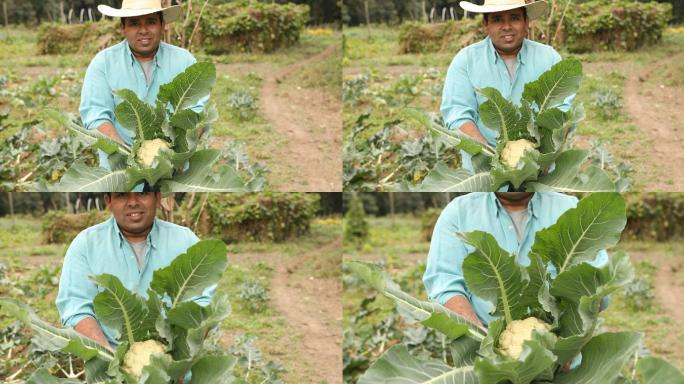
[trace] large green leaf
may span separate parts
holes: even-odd
[[[554,384],[574,384],[578,383],[587,384],[599,384],[612,383],[620,374],[622,369],[628,360],[633,356],[634,352],[639,347],[640,334],[633,332],[622,332],[620,333],[604,333],[593,338],[582,350],[582,362],[580,366],[567,373],[559,373],[554,379]]]
[[[143,326],[148,312],[143,298],[125,288],[121,282],[116,276],[109,274],[96,275],[89,278],[103,290],[94,297],[93,304],[95,312],[99,321],[108,326],[120,332],[127,342],[131,345],[137,341],[142,341],[146,331]]]
[[[234,169],[224,165],[220,167],[217,172],[212,170],[212,166],[218,159],[220,155],[218,151],[211,149],[206,149],[195,152],[190,159],[188,169],[169,180],[162,180],[161,184],[163,192],[241,192],[247,191],[247,186]]]
[[[489,87],[482,89],[477,89],[478,92],[489,99],[480,106],[479,112],[482,122],[489,128],[498,132],[501,136],[498,140],[504,143],[509,141],[521,139],[529,139],[528,125],[530,118],[529,110],[522,114],[520,109],[511,102],[505,99],[497,89]]]
[[[560,104],[568,97],[576,93],[579,88],[582,78],[582,66],[580,61],[575,59],[567,59],[559,62],[552,66],[549,70],[545,72],[536,80],[525,85],[522,98],[531,102],[534,101],[541,115],[544,111]]]
[[[160,294],[168,294],[172,301],[171,308],[195,296],[199,295],[208,287],[217,283],[225,269],[227,265],[226,250],[225,244],[219,240],[203,240],[188,248],[187,252],[176,257],[169,266],[154,271],[151,288]]]
[[[426,192],[463,192],[486,191],[490,191],[492,183],[490,173],[486,172],[474,174],[464,169],[453,169],[444,163],[440,161],[428,174],[416,190]]]
[[[551,172],[542,176],[536,181],[526,182],[527,191],[542,192],[608,192],[615,191],[616,187],[605,172],[596,166],[590,166],[584,171],[581,170],[583,164],[588,156],[588,152],[583,150],[569,150],[561,153],[555,160],[555,169]]]
[[[520,319],[528,310],[521,305],[529,300],[521,299],[524,292],[524,285],[522,277],[521,267],[509,253],[500,248],[496,240],[491,234],[480,231],[456,234],[464,241],[476,249],[466,257],[463,263],[463,273],[466,284],[469,290],[479,297],[495,304],[496,308],[494,315],[504,316],[507,324],[516,319]]]
[[[77,160],[64,175],[58,184],[51,187],[50,190],[56,192],[127,192],[128,176],[126,170],[120,170],[111,172],[106,169],[97,167],[88,167],[82,160]]]
[[[136,140],[151,140],[157,138],[163,137],[162,125],[164,120],[164,112],[154,108],[138,98],[136,94],[132,90],[124,89],[113,91],[118,97],[122,98],[122,102],[116,106],[115,113],[117,120],[122,126],[135,132],[136,134]]]
[[[158,95],[158,99],[165,103],[170,103],[174,110],[174,115],[184,109],[194,106],[202,98],[209,94],[216,80],[216,73],[215,66],[210,63],[195,63],[178,75],[169,83],[161,86]]]
[[[580,200],[578,206],[563,213],[553,225],[536,233],[535,241],[530,253],[538,255],[546,262],[551,261],[559,275],[570,267],[595,258],[598,251],[613,246],[619,241],[621,233],[626,223],[625,202],[621,195],[617,193],[594,193]]]
[[[368,263],[357,261],[350,261],[345,264],[374,288],[386,296],[394,300],[403,315],[412,321],[420,322],[424,325],[442,332],[450,338],[457,338],[467,333],[474,338],[480,340],[484,337],[482,330],[469,320],[436,303],[418,300],[402,291],[399,286],[383,273],[379,267]]]
[[[492,163],[491,173],[492,183],[491,190],[498,190],[509,183],[517,190],[524,182],[537,179],[540,171],[540,167],[538,163],[539,153],[535,151],[525,151],[515,168],[510,168],[502,164],[499,160],[495,158]]]
[[[31,376],[27,379],[26,384],[82,384],[82,381],[75,379],[68,379],[58,378],[51,375],[47,368],[39,368],[31,374]]]
[[[130,155],[130,147],[115,140],[103,134],[95,129],[86,129],[72,122],[64,112],[53,109],[49,109],[45,111],[46,115],[59,123],[74,134],[84,145],[94,147],[102,150],[108,154],[111,154],[117,152],[125,156]]]
[[[202,358],[193,365],[192,370],[192,384],[211,384],[225,382],[232,376],[232,370],[236,363],[236,359],[232,356],[228,355],[207,355]]]
[[[162,151],[156,156],[151,168],[144,168],[137,164],[126,169],[128,176],[127,190],[133,190],[135,186],[143,182],[147,182],[149,185],[154,186],[158,184],[160,180],[172,178],[174,167],[170,159],[171,155],[164,151]]]
[[[472,366],[453,368],[438,359],[422,360],[411,355],[405,345],[398,345],[391,348],[364,373],[359,380],[357,384],[418,384],[422,383],[439,384],[476,384],[478,381]]]
[[[522,352],[519,360],[513,360],[509,358],[498,355],[490,355],[480,359],[475,362],[475,369],[479,379],[479,384],[495,384],[500,383],[527,384],[545,372],[551,370],[556,359],[552,352],[537,340],[529,340],[524,343]],[[549,333],[549,338],[554,338]]]
[[[674,366],[666,361],[656,357],[651,356],[640,359],[637,364],[636,368],[640,384],[680,384],[684,383],[684,374]]]

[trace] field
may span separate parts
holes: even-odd
[[[250,383],[276,383],[278,379],[290,383],[341,383],[341,354],[340,350],[341,294],[340,270],[341,252],[340,219],[328,218],[315,221],[309,235],[289,242],[272,244],[260,243],[228,244],[228,268],[219,285],[229,294],[232,312],[223,323],[215,341],[221,349],[230,349],[240,359],[237,368]],[[4,277],[0,276],[0,294],[25,300],[37,311],[40,317],[54,324],[60,323],[54,302],[63,257],[68,244],[36,245],[42,243],[40,218],[18,217],[14,222],[6,216],[0,220],[0,242],[3,246],[0,264],[8,268],[2,270]],[[26,358],[27,339],[23,331],[6,328],[14,320],[0,316],[0,333],[3,340],[0,355],[0,378],[8,378],[24,367],[15,379],[25,378],[36,368]]]
[[[612,303],[603,314],[605,330],[638,330],[645,333],[645,346],[654,354],[665,358],[680,368],[684,368],[683,339],[684,313],[677,301],[684,293],[684,241],[662,242],[623,242],[617,247],[628,252],[640,278],[646,282],[645,288],[628,293],[620,292],[612,295]],[[417,324],[407,324],[397,312],[393,301],[382,296],[345,268],[343,273],[344,289],[343,303],[344,355],[344,378],[346,383],[355,382],[358,375],[367,369],[369,362],[375,361],[386,349],[400,342],[406,343],[417,355],[439,357],[446,352],[441,334]],[[361,260],[381,263],[392,278],[408,293],[422,300],[427,299],[422,281],[429,244],[421,236],[421,221],[419,217],[399,215],[395,217],[368,218],[370,234],[364,245],[358,247],[345,243],[344,261]]]
[[[679,166],[684,160],[684,116],[681,111],[679,96],[684,89],[682,55],[684,48],[684,35],[681,28],[670,28],[665,31],[661,44],[645,50],[626,53],[604,52],[572,55],[559,49],[564,58],[578,58],[583,64],[584,78],[576,100],[584,104],[587,118],[579,124],[576,137],[578,146],[585,149],[601,143],[613,154],[615,168],[623,161],[633,170],[621,169],[634,179],[632,190],[655,191],[679,191],[684,187],[684,174]],[[383,158],[388,159],[386,167],[374,167],[372,162],[364,163],[359,174],[366,172],[373,185],[405,180],[410,181],[420,180],[432,165],[414,161],[408,148],[397,144],[400,140],[412,139],[414,146],[428,132],[407,117],[406,109],[415,107],[438,115],[443,82],[448,66],[456,52],[417,54],[399,54],[399,28],[374,25],[370,28],[348,28],[344,29],[345,49],[343,61],[344,85],[344,128],[346,144],[357,143],[357,150],[347,150],[345,164],[354,162],[352,153],[360,152],[359,158],[372,157],[374,153],[364,141],[387,127],[398,127],[382,145]],[[446,158],[450,153],[439,153]]]
[[[287,191],[333,191],[339,189],[341,164],[340,147],[341,123],[333,116],[340,115],[341,65],[340,32],[326,28],[304,29],[299,45],[269,54],[207,55],[201,52],[193,52],[198,60],[213,62],[217,68],[217,81],[211,96],[219,108],[219,119],[212,128],[210,146],[217,149],[225,149],[229,159],[243,159],[245,155],[251,164],[258,163],[266,168],[267,189]],[[57,181],[79,153],[79,148],[66,139],[66,130],[45,117],[44,109],[51,108],[77,115],[83,76],[92,56],[80,54],[56,55],[37,55],[37,28],[10,27],[0,30],[0,138],[5,141],[25,128],[29,131],[13,140],[15,149],[0,151],[0,162],[14,169],[7,174],[1,174],[4,189],[27,190],[31,182],[40,180]],[[93,163],[92,154],[78,157]],[[20,155],[21,161],[14,161]]]

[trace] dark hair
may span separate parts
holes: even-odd
[[[523,14],[524,19],[527,19],[527,8],[522,6]],[[483,13],[483,21],[488,22],[488,19],[489,13]]]
[[[161,11],[155,13],[158,14],[160,19],[160,23],[163,23],[164,21],[163,12]],[[120,18],[121,22],[121,26],[125,26],[125,20],[128,18],[124,17],[122,17]]]

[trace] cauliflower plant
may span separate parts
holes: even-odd
[[[528,151],[536,151],[535,144],[525,139],[518,139],[520,140],[507,141],[501,153],[501,159],[503,163],[510,168],[515,168],[525,152]]]
[[[148,365],[149,365],[152,354],[164,354],[166,349],[163,344],[155,340],[148,340],[146,341],[133,343],[130,347],[124,358],[123,368],[132,375],[137,378],[141,376],[143,368]]]
[[[523,343],[527,340],[531,340],[533,330],[543,330],[550,331],[551,327],[550,325],[534,317],[530,317],[523,320],[515,320],[508,324],[505,329],[501,334],[499,340],[499,346],[502,352],[508,356],[516,360],[519,358],[523,348]]]
[[[156,139],[143,141],[138,149],[137,156],[142,165],[147,168],[151,167],[154,160],[161,150],[170,150],[170,143],[163,139],[158,138]]]

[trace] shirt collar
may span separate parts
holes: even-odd
[[[500,57],[496,50],[490,37],[488,35],[485,40],[486,40],[487,53],[486,53],[488,57],[493,57],[495,63],[497,63]],[[516,62],[522,65],[524,65],[529,43],[527,37],[523,41],[522,46],[516,57]]]
[[[155,249],[157,248],[156,241],[159,237],[159,226],[158,221],[159,219],[155,217],[152,228],[150,232],[147,237],[147,241],[148,245]],[[113,216],[109,219],[119,240],[119,246],[123,246],[121,245],[128,240],[123,236],[118,225],[118,224]]]
[[[528,212],[529,216],[533,217],[536,219],[538,219],[537,213],[539,209],[539,206],[541,197],[539,193],[534,193],[532,197],[528,203]],[[495,204],[496,208],[496,217],[498,218],[501,212],[506,210],[505,209],[497,198],[494,192],[491,192],[489,195],[490,203]]]

